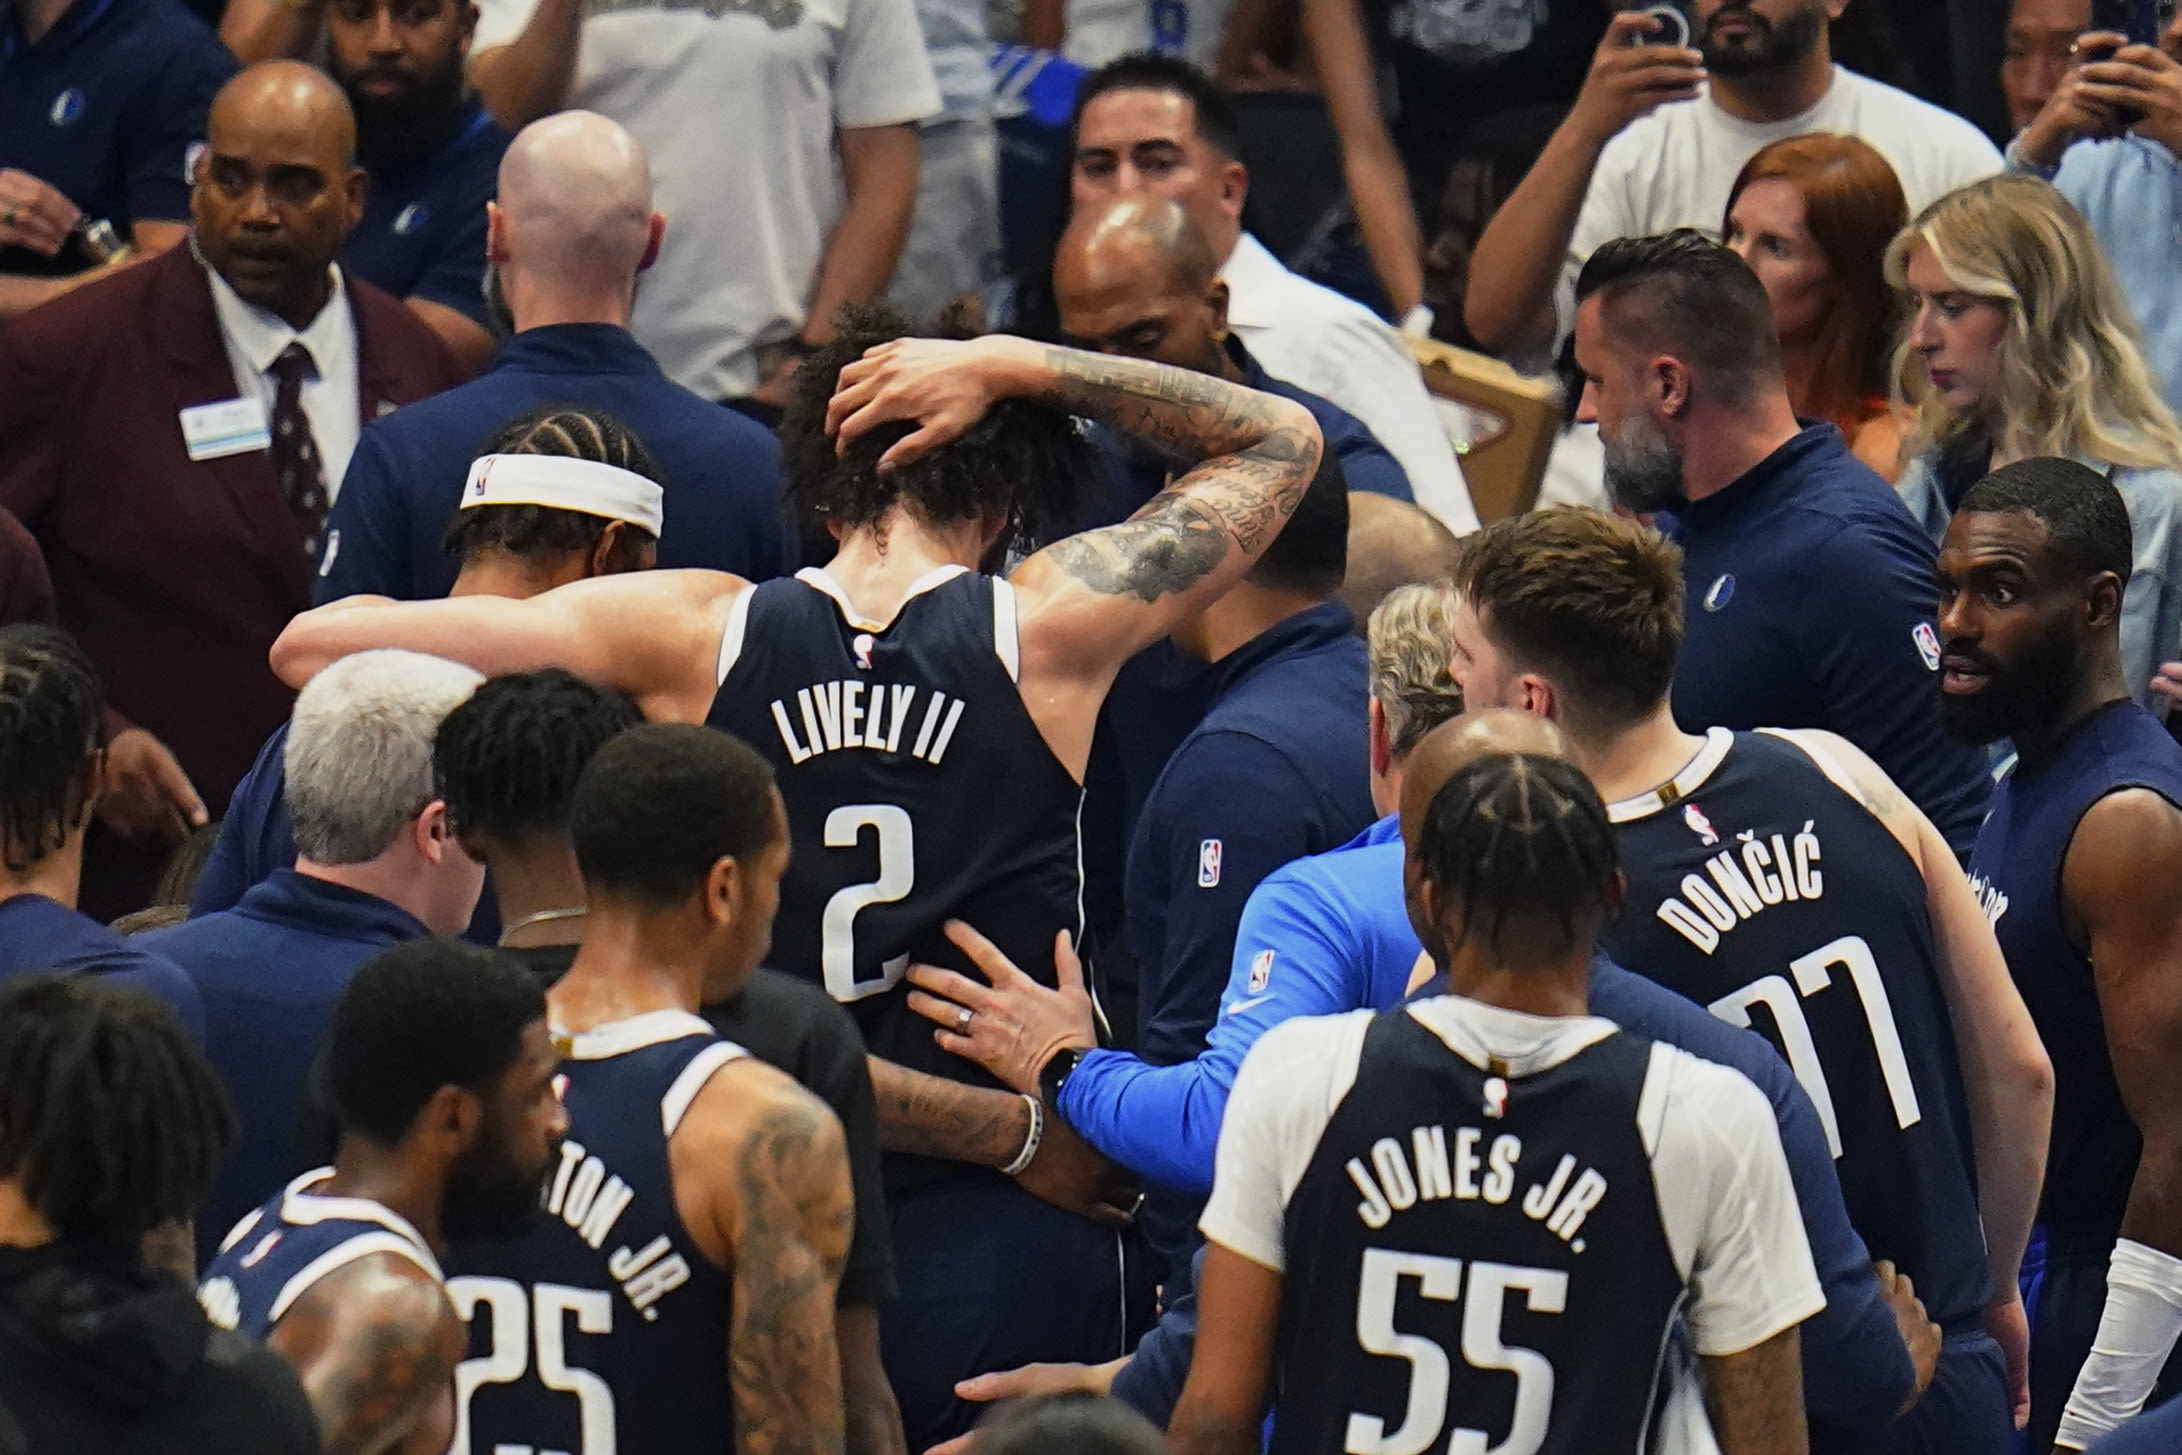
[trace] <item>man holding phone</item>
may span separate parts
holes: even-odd
[[[2137,318],[2146,349],[2169,405],[2182,409],[2182,298],[2174,297],[2172,283],[2182,257],[2182,20],[2174,0],[2093,0],[2091,29],[2077,40],[2075,65],[2043,108],[2008,147],[2010,167],[2049,179],[2087,219],[2109,257]]]

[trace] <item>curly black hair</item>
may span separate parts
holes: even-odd
[[[62,630],[39,625],[19,624],[0,628],[0,864],[20,873],[61,848],[85,820],[83,767],[87,756],[97,748],[104,701],[98,673],[76,642]]]
[[[478,834],[508,844],[539,837],[565,838],[575,787],[589,761],[607,741],[644,720],[630,699],[582,681],[563,670],[549,670],[490,679],[445,718],[435,736],[434,769],[438,793],[458,834]]]
[[[839,315],[836,336],[802,363],[780,429],[788,500],[801,526],[836,524],[846,529],[877,524],[897,505],[907,505],[933,522],[956,522],[1000,511],[1007,520],[988,566],[1015,550],[1043,545],[1075,529],[1096,467],[1091,448],[1071,416],[1046,404],[1014,399],[997,402],[963,437],[881,477],[876,463],[888,448],[915,429],[908,422],[874,429],[841,454],[825,428],[827,409],[842,369],[879,344],[906,337],[967,338],[973,334],[954,313],[927,329],[913,329],[899,314],[882,307],[848,307]]]

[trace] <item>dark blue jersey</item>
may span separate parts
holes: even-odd
[[[902,979],[911,960],[978,973],[942,932],[947,919],[964,919],[1041,984],[1055,985],[1054,943],[1060,929],[1080,935],[1079,784],[1054,756],[1019,696],[1013,588],[998,578],[947,568],[920,581],[889,625],[861,621],[831,578],[816,570],[753,587],[741,598],[722,645],[722,679],[709,721],[747,742],[772,763],[786,808],[794,855],[782,884],[770,964],[822,985],[854,1014],[870,1053],[918,1071],[988,1086],[999,1084],[972,1063],[937,1049],[929,1022],[908,1009]],[[933,1164],[890,1155],[889,1183],[932,1174]]]
[[[457,1432],[451,1455],[486,1455],[513,1449],[581,1454],[716,1455],[734,1445],[728,1357],[731,1304],[730,1276],[700,1253],[683,1224],[675,1200],[667,1143],[695,1098],[718,1068],[747,1054],[693,1014],[663,1010],[576,1034],[562,1065],[561,1093],[570,1126],[557,1163],[546,1174],[538,1225],[514,1241],[463,1247],[450,1256],[449,1294],[470,1327],[470,1357],[456,1370]]]
[[[2098,799],[2128,788],[2147,788],[2182,806],[2182,750],[2155,717],[2125,699],[2103,707],[2072,729],[2049,758],[2027,768],[2020,763],[2002,780],[1972,856],[1971,877],[2055,1069],[2055,1103],[2041,1216],[2054,1249],[2090,1248],[2103,1254],[2116,1239],[2141,1152],[2141,1138],[2117,1088],[2091,963],[2069,934],[2061,900],[2061,869],[2078,824]]]
[[[1610,806],[1630,887],[1624,912],[1602,938],[1614,960],[1767,1037],[1795,1070],[1826,1128],[1850,1217],[1875,1259],[1891,1260],[1912,1277],[1933,1318],[1951,1331],[1978,1327],[1988,1279],[1970,1166],[1962,1088],[1921,871],[1890,830],[1801,747],[1775,734],[1712,731],[1698,755],[1660,790]]]
[[[318,1281],[368,1256],[389,1255],[415,1263],[437,1280],[442,1277],[439,1263],[412,1224],[374,1200],[322,1195],[316,1191],[332,1176],[331,1169],[322,1168],[303,1174],[258,1209],[244,1216],[226,1235],[200,1281],[199,1299],[212,1323],[263,1341],[292,1305]]]

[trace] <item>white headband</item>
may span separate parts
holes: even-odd
[[[530,454],[495,454],[473,461],[460,504],[462,509],[495,505],[532,505],[562,509],[622,521],[642,527],[656,538],[662,533],[665,494],[659,484],[627,470],[597,462],[561,456]]]

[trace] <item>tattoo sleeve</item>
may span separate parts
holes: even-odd
[[[1029,1112],[1021,1096],[1012,1092],[966,1085],[901,1066],[874,1056],[867,1058],[880,1116],[881,1145],[883,1149],[1003,1168],[1017,1156],[1028,1134]]]
[[[729,1356],[740,1455],[844,1455],[845,1423],[840,1361],[834,1325],[836,1293],[850,1238],[853,1204],[843,1134],[821,1103],[802,1094],[781,1100],[760,1114],[736,1161],[735,1184],[740,1212],[734,1256],[734,1307]]]
[[[372,1258],[319,1281],[284,1314],[267,1342],[294,1365],[318,1421],[327,1455],[378,1455],[395,1447],[436,1399],[451,1397],[452,1372],[461,1355],[460,1326],[438,1285],[424,1276],[385,1271]]]

